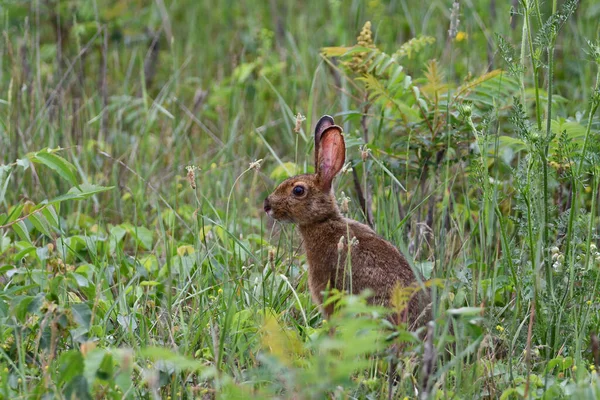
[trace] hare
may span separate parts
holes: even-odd
[[[308,260],[308,283],[312,298],[317,304],[323,305],[323,291],[332,288],[357,294],[368,288],[373,295],[367,300],[372,304],[389,306],[392,291],[398,284],[404,287],[416,284],[416,276],[406,260],[396,247],[376,234],[369,226],[342,216],[337,206],[332,187],[332,181],[345,164],[345,144],[341,127],[337,126],[331,116],[324,115],[315,126],[315,173],[294,176],[284,181],[264,200],[264,211],[277,221],[297,223]],[[413,325],[428,315],[424,308],[427,294],[419,291],[410,301],[405,311],[398,318]],[[327,319],[333,311],[333,306],[329,305],[321,310]],[[350,260],[345,259],[350,255]]]

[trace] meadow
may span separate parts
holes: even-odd
[[[1,3],[0,78],[0,398],[119,399],[123,398],[464,399],[600,399],[600,252],[598,243],[600,174],[600,2],[568,0],[307,1],[105,0],[15,0]],[[414,332],[385,318],[392,311],[366,304],[364,295],[335,294],[342,306],[326,321],[307,291],[307,261],[295,225],[275,223],[262,210],[264,198],[288,175],[313,171],[313,126],[322,115],[331,114],[344,129],[348,163],[333,185],[344,214],[368,224],[401,249],[432,291],[433,323]],[[408,300],[405,291],[394,292],[394,307],[402,309]]]

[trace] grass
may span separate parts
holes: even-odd
[[[451,2],[370,1],[289,3],[96,1],[15,1],[1,7],[3,25],[0,71],[0,398],[268,398],[599,398],[600,345],[596,336],[600,322],[598,227],[600,63],[599,7],[592,2],[462,2],[453,12]],[[325,322],[308,294],[305,257],[294,226],[273,224],[262,212],[262,200],[284,177],[312,169],[312,127],[322,114],[332,114],[345,130],[350,166],[336,181],[336,195],[354,219],[372,222],[377,232],[398,246],[432,286],[435,321],[428,342],[381,317],[388,311],[365,305],[361,296],[342,296],[344,307],[330,320]],[[396,366],[397,380],[390,394],[387,382],[391,366]],[[397,292],[398,308],[406,300]]]

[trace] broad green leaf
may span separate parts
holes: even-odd
[[[84,358],[84,375],[88,382],[88,384],[92,385],[97,377],[100,378],[104,378],[105,372],[106,363],[105,360],[112,362],[112,357],[108,351],[104,349],[100,349],[96,348],[87,353]]]
[[[41,151],[36,153],[31,157],[31,161],[45,165],[56,172],[64,179],[74,186],[78,186],[76,174],[76,170],[75,166],[63,158],[55,154],[45,151]]]
[[[29,159],[25,158],[26,159],[17,159],[16,162],[17,165],[23,168],[23,170],[27,170],[31,165],[31,163]]]
[[[91,318],[91,311],[87,303],[79,303],[71,305],[72,315],[73,313],[73,318],[78,325],[85,328],[86,330],[89,329]]]
[[[203,363],[178,354],[169,349],[157,347],[148,347],[139,351],[139,355],[143,357],[158,361],[158,360],[171,362],[177,370],[200,371],[204,370],[206,368]]]
[[[66,383],[71,381],[76,376],[80,374],[83,369],[83,359],[82,355],[79,350],[69,350],[62,353],[57,361],[58,365],[58,385],[60,386]]]
[[[12,174],[10,166],[3,165],[1,166],[0,167],[0,202],[1,204],[4,200],[5,194]]]
[[[18,253],[13,256],[13,260],[16,264],[17,263],[23,259],[23,258],[29,254],[34,253],[37,251],[36,247],[32,245],[31,245],[24,248],[18,252]]]
[[[81,200],[86,199],[96,194],[108,191],[113,189],[113,186],[110,187],[98,186],[90,184],[83,184],[76,188],[71,188],[66,194],[62,195],[50,200],[45,200],[40,204],[55,204],[60,203],[64,201],[71,200]]]
[[[467,317],[472,316],[476,316],[481,315],[483,309],[479,307],[460,307],[462,308],[451,309],[447,310],[448,314],[449,314],[455,317],[461,317],[465,316]]]
[[[333,47],[325,47],[321,48],[321,52],[324,56],[329,57],[337,57],[342,56],[347,54],[352,47],[349,47],[335,46]]]
[[[92,400],[92,396],[90,395],[88,382],[83,375],[77,375],[65,386],[64,391],[64,398],[69,399],[88,400]]]
[[[142,226],[138,227],[134,227],[129,229],[129,233],[133,236],[137,243],[145,249],[149,251],[152,247],[153,239],[152,231],[147,228]]]
[[[270,175],[271,178],[277,181],[283,180],[291,176],[296,175],[300,173],[300,166],[292,162],[286,162],[279,165],[274,168]]]
[[[28,219],[37,230],[52,239],[52,235],[50,231],[49,225],[45,217],[40,211],[36,211],[29,215]]]
[[[59,231],[60,231],[59,220],[59,218],[55,208],[52,204],[42,209],[42,212],[46,219],[49,225]]]
[[[37,311],[36,308],[39,309],[38,305],[36,301],[37,297],[31,296],[19,295],[21,296],[16,296],[11,299],[10,308],[12,316],[13,314],[19,321],[23,322],[28,312]],[[41,302],[38,304],[41,305]]]
[[[20,217],[24,207],[24,204],[20,204],[14,207],[13,207],[11,211],[9,212],[8,217],[5,222],[5,224],[8,224],[14,221],[18,218]]]
[[[22,220],[12,225],[13,229],[17,234],[21,240],[25,241],[31,244],[32,243],[30,237],[29,232],[27,226],[23,220]]]

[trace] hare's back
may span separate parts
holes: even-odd
[[[395,246],[378,235],[369,227],[356,221],[348,220],[348,226],[351,230],[356,242],[353,246],[351,251],[352,263],[352,270],[353,282],[372,289],[383,288],[387,290],[395,285],[399,282],[403,285],[409,285],[415,281],[415,277],[413,272],[405,258]]]

